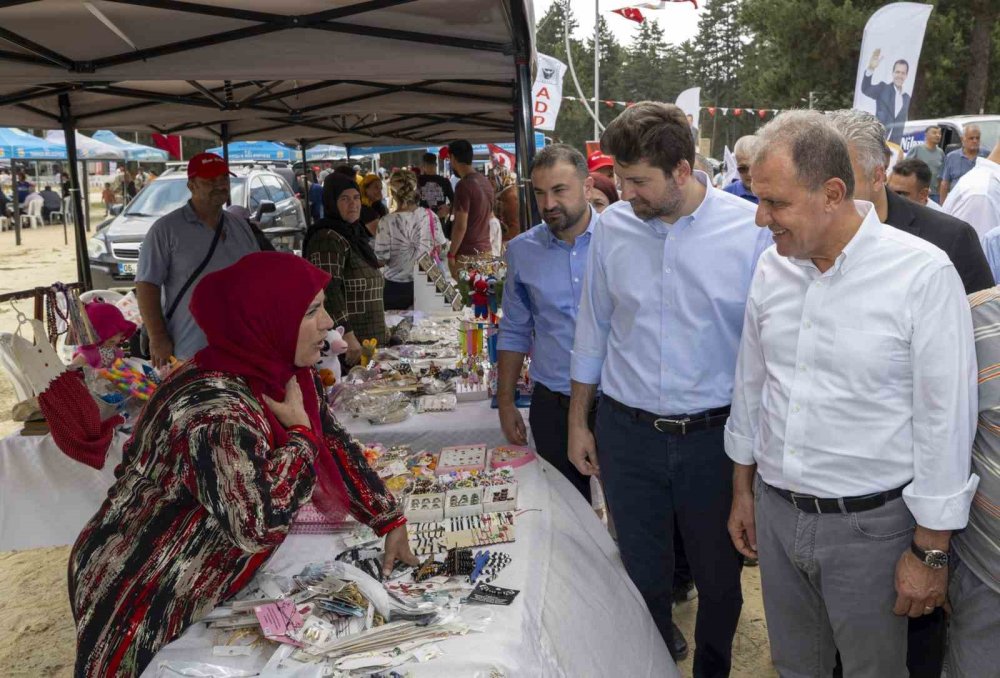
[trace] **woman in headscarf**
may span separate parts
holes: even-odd
[[[389,180],[390,191],[397,210],[379,221],[374,248],[377,257],[384,266],[385,288],[384,300],[386,309],[409,309],[414,301],[413,274],[416,261],[425,254],[436,253],[447,244],[438,216],[431,209],[417,207],[420,200],[416,175],[410,170],[395,170]]]
[[[611,204],[615,203],[619,200],[619,196],[613,180],[603,174],[596,172],[591,172],[589,176],[593,179],[594,183],[590,201],[596,212],[600,214]]]
[[[379,220],[388,214],[388,210],[383,201],[383,189],[381,177],[377,174],[369,173],[359,183],[362,204],[361,219],[371,237],[375,236]]]
[[[349,348],[345,357],[348,365],[356,364],[361,358],[361,341],[375,338],[381,346],[387,342],[383,300],[384,280],[371,243],[370,235],[361,221],[361,195],[354,180],[334,171],[325,178],[323,191],[324,219],[314,223],[307,235],[302,256],[332,277],[326,291],[326,308],[336,325],[344,327]]]
[[[77,678],[139,675],[159,649],[244,587],[283,541],[298,508],[311,499],[317,509],[334,521],[350,513],[386,537],[384,568],[391,568],[396,559],[416,563],[409,549],[401,509],[366,462],[361,449],[334,418],[322,395],[313,369],[326,333],[334,324],[323,308],[324,289],[330,277],[293,254],[267,252],[248,255],[232,266],[207,275],[196,288],[189,308],[208,338],[208,346],[161,384],[140,415],[106,501],[80,534],[70,556],[70,600],[77,627]]]

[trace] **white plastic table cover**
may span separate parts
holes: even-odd
[[[396,670],[412,677],[445,676],[449,678],[503,676],[642,677],[675,678],[678,672],[638,591],[627,577],[616,547],[606,529],[572,485],[546,462],[540,460],[517,469],[520,514],[516,520],[516,542],[489,548],[509,553],[513,559],[492,584],[521,591],[511,606],[489,606],[493,618],[485,633],[472,633],[438,642],[444,655],[424,664],[409,663]],[[178,675],[163,669],[178,663],[197,662],[246,670],[256,676],[273,650],[269,649],[248,657],[217,657],[212,654],[217,632],[197,623],[177,640],[161,650],[143,674],[143,678]],[[264,568],[283,575],[297,574],[305,564],[335,557],[339,536],[290,535]],[[321,678],[319,668],[308,673],[259,673],[260,678]]]
[[[59,450],[50,435],[25,437],[14,434],[0,440],[0,551],[72,544],[83,527],[99,508],[114,480],[114,469],[121,462],[122,448],[127,438],[124,434],[116,435],[102,470],[95,470],[68,457]],[[488,401],[460,403],[456,411],[415,415],[400,423],[374,426],[363,420],[338,415],[349,431],[361,440],[389,445],[408,444],[415,450],[436,450],[453,445],[482,443],[491,447],[505,443],[496,410],[491,409]]]

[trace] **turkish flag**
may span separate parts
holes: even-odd
[[[640,23],[644,22],[645,18],[639,9],[632,7],[623,8],[612,10],[612,12],[620,15],[627,19]]]
[[[488,147],[492,162],[497,165],[501,165],[513,172],[515,168],[515,156],[502,148],[493,144],[488,144]]]
[[[171,159],[176,160],[182,160],[182,144],[180,135],[163,135],[154,133],[152,135],[153,141],[157,148],[167,151]]]

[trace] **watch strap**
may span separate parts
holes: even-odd
[[[911,542],[910,548],[912,553],[923,563],[929,567],[943,567],[948,565],[950,561],[950,557],[949,553],[936,549],[923,549],[914,542]],[[943,563],[939,566],[936,566],[930,562],[928,557],[933,553]],[[939,556],[936,554],[942,554]]]

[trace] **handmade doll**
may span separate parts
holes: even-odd
[[[341,377],[341,367],[339,356],[348,350],[348,344],[343,338],[344,328],[340,326],[329,331],[325,339],[320,361],[315,365],[324,387],[328,388],[334,385]]]
[[[70,367],[80,367],[87,365],[96,369],[101,368],[106,369],[114,365],[115,361],[125,356],[120,344],[130,339],[137,329],[135,324],[125,319],[122,313],[115,305],[102,302],[93,302],[85,305],[84,309],[99,341],[93,344],[79,346],[74,353]]]

